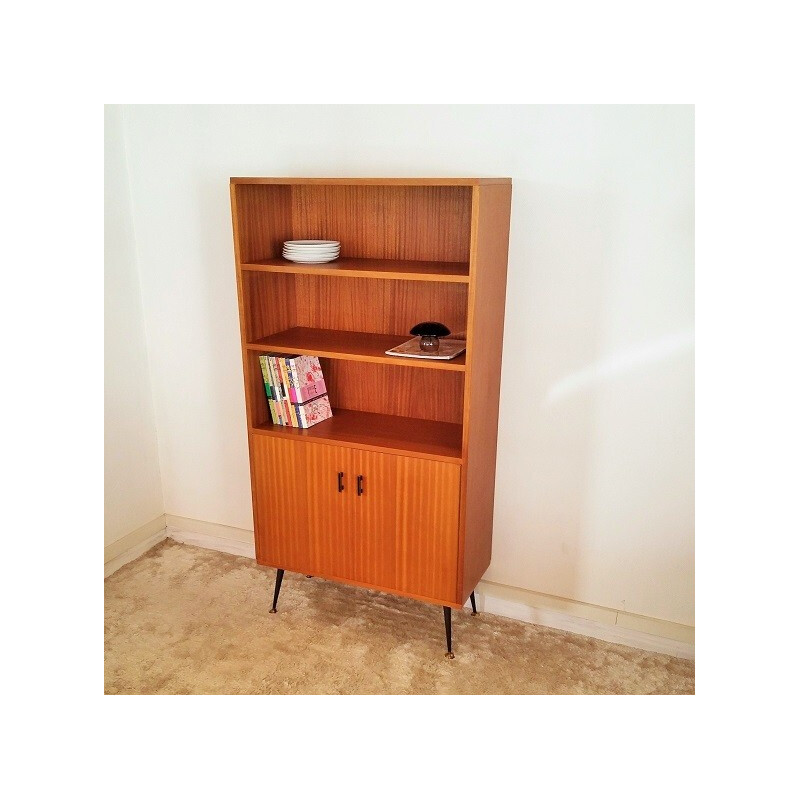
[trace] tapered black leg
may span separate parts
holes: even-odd
[[[269,613],[277,613],[277,603],[280,591],[282,581],[284,573],[284,569],[278,569],[277,573],[274,593],[273,606]]]
[[[476,607],[476,603],[474,591],[470,594],[470,598],[472,609],[472,614],[473,616],[478,615],[478,613]]]
[[[447,650],[446,657],[450,659],[454,659],[454,655],[452,651],[451,634],[451,617],[452,611],[449,606],[444,606],[444,616]]]

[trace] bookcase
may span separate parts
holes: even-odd
[[[452,657],[451,611],[474,599],[474,589],[490,563],[511,186],[511,179],[368,179],[230,178],[257,562],[278,569],[272,608],[275,612],[284,570],[402,595],[443,606],[448,657]],[[334,416],[306,430],[272,424],[258,356],[266,352],[319,356]],[[440,321],[467,343],[466,352],[450,361],[396,358],[384,352],[408,339],[411,326],[427,320]],[[280,257],[284,240],[325,239],[341,241],[341,258],[323,265],[295,264]]]

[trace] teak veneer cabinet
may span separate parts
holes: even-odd
[[[278,569],[272,611],[276,609],[284,569],[443,605],[448,653],[451,658],[451,608],[461,608],[470,597],[475,613],[474,590],[490,563],[511,188],[511,179],[361,179],[231,178],[231,195],[250,456],[257,563]],[[306,430],[279,426],[270,421],[259,361],[263,352],[319,355],[334,417]],[[448,362],[386,356],[386,350],[409,339],[409,328],[426,319],[440,321],[467,340],[466,353]],[[296,265],[281,258],[282,242],[292,239],[332,239],[341,241],[341,258],[325,265]]]

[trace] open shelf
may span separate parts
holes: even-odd
[[[334,408],[333,417],[307,429],[302,429],[265,423],[251,428],[252,433],[289,438],[299,438],[311,441],[351,446],[356,448],[419,457],[431,457],[437,460],[461,463],[462,428],[459,424]]]
[[[410,367],[457,371],[465,372],[466,366],[465,352],[451,360],[430,360],[399,357],[386,355],[385,351],[410,339],[409,335],[378,334],[304,327],[293,327],[248,343],[246,347],[251,350],[316,355],[324,357]]]
[[[340,258],[333,262],[313,265],[295,263],[281,258],[268,258],[241,265],[242,270],[249,271],[335,276],[458,283],[469,283],[469,263],[428,261],[410,261],[364,258]]]

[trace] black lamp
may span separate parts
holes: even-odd
[[[423,352],[434,353],[438,352],[439,348],[439,337],[450,335],[450,331],[446,326],[438,322],[428,321],[416,324],[410,331],[410,335],[420,336],[420,348]]]

